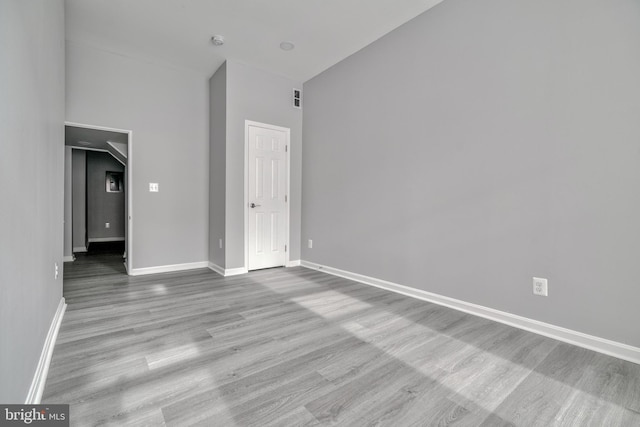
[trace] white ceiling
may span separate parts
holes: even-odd
[[[165,62],[201,71],[210,76],[227,58],[304,82],[442,1],[434,0],[66,0],[66,36],[68,40],[85,43],[107,50],[127,55]],[[216,47],[211,43],[211,36],[222,33],[226,40],[224,46]],[[279,48],[281,41],[292,41],[296,47],[287,53]]]
[[[65,145],[82,148],[89,148],[107,150],[108,146],[107,142],[114,142],[120,144],[128,144],[128,134],[122,133],[84,128],[67,125],[65,128]]]

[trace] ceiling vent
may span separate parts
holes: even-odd
[[[301,109],[302,107],[302,94],[301,90],[293,88],[293,107],[297,109]]]

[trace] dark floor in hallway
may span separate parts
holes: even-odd
[[[64,280],[71,279],[108,276],[114,274],[126,274],[123,255],[125,250],[125,244],[122,240],[117,242],[93,242],[89,244],[87,252],[79,252],[74,254],[75,258],[75,262],[68,262],[64,264]]]

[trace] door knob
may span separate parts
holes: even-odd
[[[262,205],[258,205],[252,202],[250,205],[251,208],[259,207]]]

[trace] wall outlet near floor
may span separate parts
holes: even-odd
[[[312,239],[309,239],[308,242],[308,247],[310,250],[313,246],[313,242]]]
[[[58,263],[54,263],[54,280],[58,280],[57,279],[59,275],[59,268]]]
[[[149,183],[149,191],[152,192],[159,192],[159,184],[157,183]]]
[[[108,222],[105,223],[105,228],[109,229],[110,227],[110,223]]]
[[[533,277],[533,294],[541,296],[548,296],[548,282],[546,278],[541,278]]]

